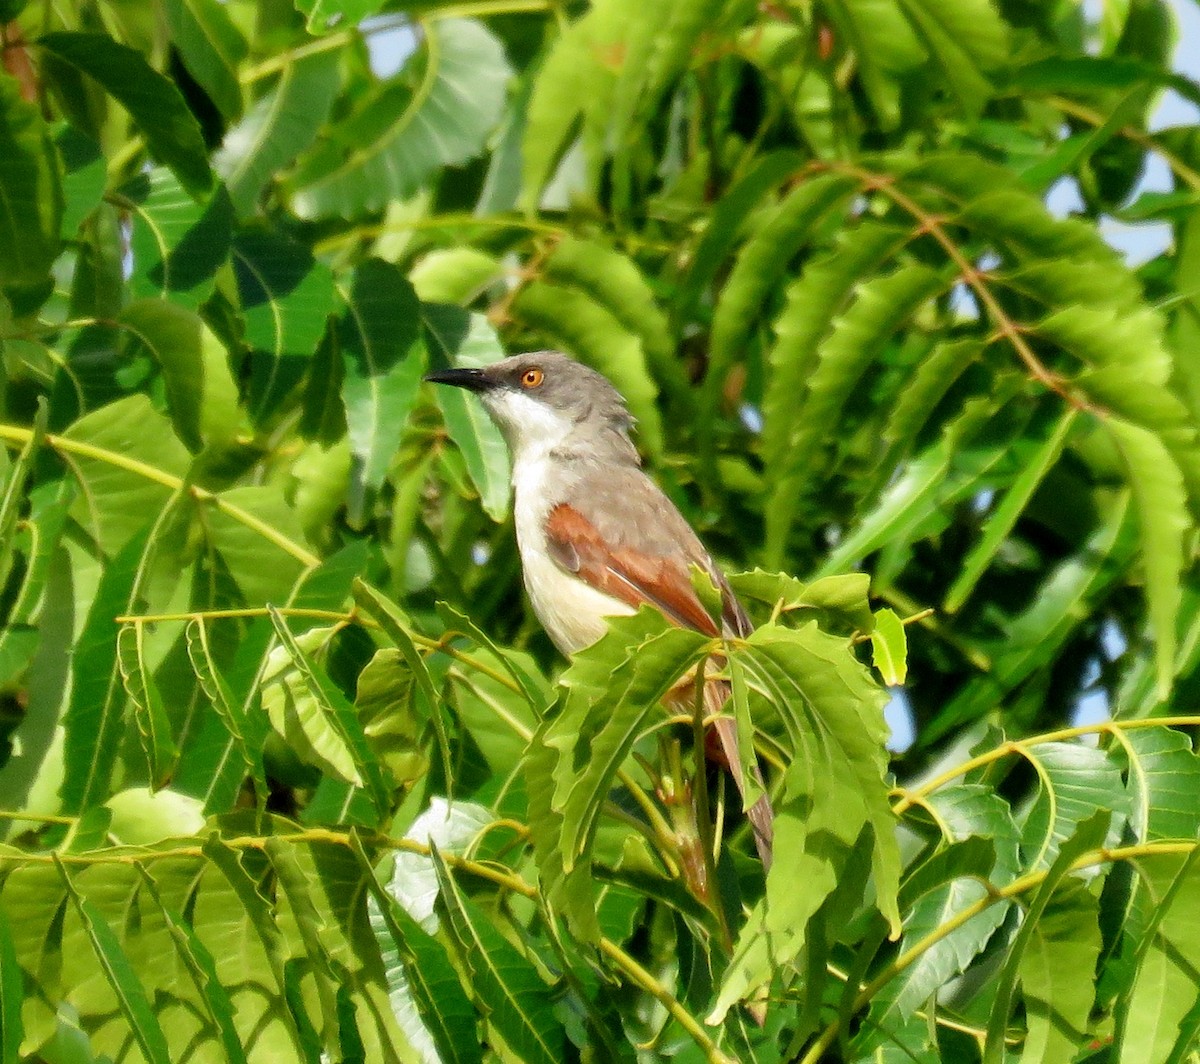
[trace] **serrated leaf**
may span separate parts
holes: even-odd
[[[972,0],[948,5],[932,0],[900,0],[900,5],[908,18],[910,25],[941,69],[942,75],[958,97],[963,108],[969,115],[977,115],[994,91],[986,74],[1002,66],[1008,58],[1008,26],[990,0]]]
[[[763,317],[764,304],[784,278],[789,265],[824,216],[839,206],[853,193],[857,183],[845,175],[825,174],[805,181],[789,192],[740,249],[714,309],[711,336],[710,363],[706,380],[709,407],[713,409],[725,385],[730,368],[735,364],[753,330]]]
[[[153,675],[145,662],[144,626],[137,625],[122,625],[117,640],[117,658],[126,689],[133,704],[135,722],[148,767],[152,791],[168,785],[174,772],[179,752],[174,740],[166,707]]]
[[[1137,944],[1138,964],[1132,987],[1123,1006],[1124,1023],[1119,1026],[1116,1040],[1123,1058],[1153,1060],[1181,1059],[1175,1049],[1189,1049],[1186,1038],[1197,995],[1196,973],[1200,958],[1200,876],[1196,872],[1199,849],[1185,855],[1152,855],[1138,860],[1140,913],[1129,928],[1142,932]]]
[[[765,898],[754,907],[738,938],[708,1022],[719,1023],[734,1003],[747,997],[798,957],[805,944],[809,922],[836,887],[848,907],[862,894],[868,872],[874,880],[876,906],[895,934],[901,925],[896,899],[901,869],[893,816],[887,796],[884,697],[842,639],[822,632],[812,622],[796,630],[769,623],[753,632],[737,650],[752,682],[783,720],[795,755],[785,771],[783,786],[776,799],[774,859],[767,877]],[[852,860],[860,848],[868,860]]]
[[[136,612],[155,546],[153,534],[158,526],[147,526],[116,554],[103,573],[83,629],[73,650],[71,696],[63,721],[65,731],[61,796],[63,809],[72,812],[85,811],[108,798],[118,750],[124,731],[124,692],[117,659],[118,628],[113,618]]]
[[[475,1064],[483,1059],[474,1012],[442,943],[424,931],[398,901],[382,888],[360,844],[355,847],[369,892],[368,909],[372,931],[379,946],[388,986],[389,1003],[404,1034],[420,1055],[424,1064]]]
[[[1018,974],[1025,1011],[1027,1031],[1020,1064],[1050,1064],[1073,1056],[1088,1034],[1088,1019],[1096,994],[1092,977],[1101,948],[1096,899],[1077,881],[1069,880],[1051,895],[1049,903],[1035,921],[1030,911],[1031,932],[1020,958]]]
[[[816,453],[826,439],[826,426],[834,423],[858,382],[891,334],[946,285],[942,272],[914,265],[857,284],[854,300],[833,323],[829,337],[819,346],[818,361],[808,376],[806,394],[798,409],[793,406],[788,413],[795,427],[776,434],[784,442],[778,465],[771,473],[771,498],[766,508],[767,530],[765,553],[770,566],[779,566],[804,487],[822,466]]]
[[[383,818],[391,803],[390,788],[379,761],[371,751],[353,706],[332,683],[312,656],[312,652],[326,643],[333,630],[312,629],[299,639],[291,633],[284,618],[274,606],[267,605],[280,644],[263,674],[263,700],[275,727],[294,747],[302,744],[323,769],[344,781],[366,789],[378,815]]]
[[[907,640],[904,626],[893,610],[886,608],[875,612],[875,626],[871,633],[872,652],[874,665],[879,671],[885,683],[889,685],[904,684],[907,672]]]
[[[1072,929],[1078,931],[1068,948],[1082,967],[1075,970],[1074,990],[1068,1002],[1060,998],[1056,1003],[1060,1030],[1059,1041],[1070,1041],[1069,1028],[1084,1028],[1091,1009],[1093,995],[1091,978],[1079,978],[1086,973],[1090,976],[1100,949],[1098,926],[1094,926],[1094,902],[1078,882],[1070,879],[1071,867],[1078,858],[1102,845],[1108,830],[1108,816],[1102,809],[1078,823],[1061,848],[1029,902],[1023,921],[1008,952],[989,1019],[983,1057],[985,1064],[1002,1064],[1007,1055],[1005,1046],[1008,1020],[1012,1008],[1017,977],[1027,948],[1036,933],[1053,933],[1053,923],[1043,926],[1043,917],[1058,892],[1059,900],[1085,898],[1081,922],[1078,915]],[[1086,989],[1082,994],[1077,991],[1081,983]],[[1068,1032],[1061,1032],[1061,1026],[1068,1026]],[[1039,1002],[1034,998],[1035,1015]]]
[[[0,906],[0,1060],[5,1064],[16,1064],[20,1059],[20,1051],[24,1030],[21,1013],[24,996],[24,984],[6,912]]]
[[[905,931],[900,947],[902,953],[987,894],[987,888],[976,873],[972,851],[956,849],[978,839],[987,840],[987,880],[1001,887],[1012,881],[1019,869],[1019,834],[1007,802],[982,785],[967,783],[941,788],[929,797],[937,824],[948,847],[911,872],[900,892],[905,912]],[[883,1023],[893,1011],[901,1017],[911,1017],[917,1008],[970,964],[1004,920],[1007,907],[1001,903],[986,909],[936,942],[877,994],[871,1005],[871,1018]]]
[[[1022,465],[1020,472],[988,519],[983,535],[968,555],[944,600],[943,609],[948,613],[955,613],[965,601],[1013,528],[1050,469],[1059,458],[1075,421],[1075,410],[1068,410],[1060,418],[1052,430]]]
[[[189,457],[166,419],[156,411],[145,395],[134,395],[98,409],[75,422],[64,435],[97,450],[97,454],[62,454],[83,489],[76,509],[80,522],[93,533],[97,543],[108,554],[114,554],[166,504],[174,490],[126,467],[129,462],[140,462],[152,471],[160,470],[173,477],[182,477],[188,466]]]
[[[1190,523],[1183,477],[1164,443],[1150,431],[1112,416],[1107,422],[1108,429],[1117,442],[1127,467],[1137,507],[1150,622],[1155,637],[1158,696],[1165,699],[1172,686],[1176,648],[1175,618],[1180,602],[1179,578],[1184,566],[1184,537]]]
[[[146,891],[167,927],[176,952],[203,1001],[208,1015],[216,1028],[225,1057],[229,1064],[243,1064],[247,1059],[236,1030],[233,1005],[226,990],[221,983],[211,954],[194,930],[178,911],[171,909],[163,898],[154,879],[140,863],[137,868]]]
[[[214,658],[206,621],[197,619],[189,622],[186,632],[188,655],[197,678],[214,711],[222,720],[255,786],[256,794],[264,801],[269,790],[262,762],[261,745],[251,746],[247,733],[253,731],[247,725],[244,705],[240,704],[227,682],[218,670]]]
[[[206,192],[213,184],[200,127],[176,85],[149,65],[142,54],[102,33],[54,32],[38,38],[39,47],[93,78],[128,111],[141,130],[151,154],[174,172],[183,186],[195,196]]]
[[[557,244],[545,268],[545,277],[553,283],[578,288],[611,313],[625,329],[639,337],[651,366],[670,397],[686,404],[691,402],[691,390],[682,364],[677,355],[666,313],[659,305],[650,286],[634,261],[606,244],[571,236]]]
[[[113,991],[137,1043],[149,1064],[172,1064],[165,1035],[152,1008],[146,991],[115,933],[92,902],[82,895],[63,864],[56,859],[56,864],[68,894],[98,960],[105,979]]]
[[[462,164],[478,154],[500,117],[511,72],[501,43],[481,24],[471,20],[446,18],[424,23],[424,46],[410,63],[421,68],[419,79],[411,85],[404,79],[388,82],[357,111],[326,132],[326,137],[302,163],[291,179],[293,206],[305,218],[336,216],[352,218],[413,195],[436,169]]]
[[[547,897],[563,913],[578,937],[594,942],[599,935],[590,870],[599,814],[616,774],[652,715],[659,713],[658,702],[703,655],[710,640],[695,631],[670,626],[662,614],[647,607],[632,617],[614,618],[604,638],[572,657],[572,664],[560,681],[564,692],[555,711],[547,713],[525,756],[535,857]]]
[[[564,1042],[562,1029],[555,1016],[549,987],[543,982],[531,962],[521,955],[488,921],[482,910],[461,892],[435,845],[432,855],[448,932],[470,977],[478,1005],[489,1023],[499,1032],[508,1046],[527,1064],[558,1064],[563,1058]]]
[[[1107,845],[1116,845],[1121,836],[1129,804],[1123,799],[1121,775],[1117,764],[1107,751],[1074,743],[1040,743],[1032,754],[1038,771],[1039,783],[1036,796],[1027,811],[1022,826],[1022,842],[1026,865],[1032,869],[1046,868],[1055,860],[1062,843],[1073,835],[1077,826],[1100,809],[1112,814]]]

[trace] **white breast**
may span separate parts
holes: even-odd
[[[546,490],[548,463],[552,462],[547,449],[531,449],[516,457],[513,464],[514,516],[525,586],[537,617],[557,647],[567,655],[598,640],[606,630],[605,618],[636,612],[625,603],[592,587],[560,566],[548,553],[544,526],[552,502]]]

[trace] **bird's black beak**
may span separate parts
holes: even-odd
[[[423,379],[428,382],[451,385],[475,392],[483,392],[493,387],[495,382],[490,378],[479,368],[457,368],[437,371],[425,375]]]

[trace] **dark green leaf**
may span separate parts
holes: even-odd
[[[152,68],[138,52],[102,33],[54,32],[37,39],[39,47],[94,79],[128,111],[141,130],[151,153],[174,172],[183,186],[195,196],[211,188],[212,177],[200,128],[175,84]]]

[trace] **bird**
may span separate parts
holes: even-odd
[[[631,614],[645,604],[657,609],[672,623],[713,636],[747,637],[754,628],[726,578],[678,508],[644,470],[631,434],[635,422],[622,395],[603,374],[559,351],[541,351],[510,356],[483,367],[450,368],[425,374],[426,381],[475,393],[504,438],[511,456],[514,522],[524,584],[532,609],[556,648],[568,658],[604,636],[609,618]],[[716,716],[713,727],[722,754],[742,795],[746,787],[735,722],[726,714]],[[747,813],[764,866],[770,866],[773,812],[765,789]],[[692,582],[693,566],[706,573],[721,594],[722,611],[720,627],[706,609]],[[730,690],[726,681],[706,677],[704,695],[707,715],[719,714]],[[676,702],[691,701],[691,681],[677,692]],[[755,763],[751,764],[760,785],[762,779]]]

